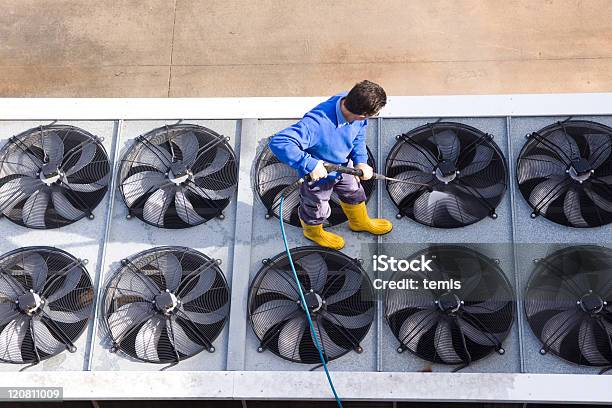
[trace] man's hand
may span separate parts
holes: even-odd
[[[355,167],[353,168],[361,170],[363,172],[363,176],[359,178],[363,181],[368,180],[372,178],[374,173],[372,167],[365,163],[360,163],[354,166]]]
[[[309,174],[311,181],[317,181],[321,179],[325,178],[328,176],[328,172],[324,166],[324,162],[320,160],[319,160],[314,170],[310,173]]]

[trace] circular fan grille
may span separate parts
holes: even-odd
[[[507,172],[504,158],[499,148],[493,141],[491,136],[469,126],[457,123],[441,123],[423,125],[407,134],[398,136],[398,140],[387,158],[386,175],[401,180],[426,184],[430,186],[413,185],[396,181],[387,181],[387,189],[392,200],[399,210],[398,216],[407,216],[422,224],[435,227],[448,228],[462,227],[476,222],[488,216],[496,218],[495,210],[504,195],[507,185]]]
[[[566,360],[577,364],[595,366],[612,366],[612,277],[612,249],[594,246],[575,246],[558,251],[543,259],[538,260],[528,285],[524,302],[527,319],[532,330],[542,343],[541,354],[550,351]]]
[[[361,351],[359,344],[368,332],[374,317],[374,305],[372,284],[358,262],[337,251],[323,249],[319,247],[301,247],[290,250],[308,304],[304,306],[299,300],[299,296],[285,252],[267,261],[252,282],[249,297],[249,316],[254,332],[261,342],[260,351],[268,349],[280,357],[295,362],[310,364],[319,363],[320,359],[309,327],[304,308],[309,307],[318,339],[323,349],[324,356],[328,361],[342,356],[351,350]]]
[[[106,192],[109,179],[110,169],[107,153],[98,138],[81,129],[72,126],[53,125],[34,128],[11,138],[0,153],[0,211],[13,222],[26,227],[42,229],[56,228],[70,224],[86,216],[93,218],[92,210],[100,203]]]
[[[173,125],[159,128],[137,138],[135,143],[122,160],[120,172],[120,189],[130,214],[154,226],[173,229],[190,227],[201,224],[215,217],[223,217],[223,210],[228,204],[237,187],[237,165],[234,153],[226,138],[205,127],[190,125]]]
[[[409,350],[424,359],[437,363],[466,365],[484,357],[494,350],[503,353],[502,342],[510,331],[514,318],[514,300],[513,291],[502,271],[494,261],[470,249],[452,246],[441,246],[427,249],[414,254],[409,259],[417,259],[422,256],[433,261],[430,264],[431,272],[397,272],[391,280],[414,279],[419,283],[419,289],[404,290],[396,289],[386,289],[385,312],[387,321],[393,333],[400,342],[399,351]],[[420,283],[424,280],[448,282],[452,280],[461,283],[461,289],[427,289]]]
[[[128,356],[142,361],[154,363],[175,363],[195,355],[203,350],[214,351],[213,342],[223,329],[229,314],[229,290],[224,276],[215,261],[192,249],[181,247],[158,247],[135,255],[122,261],[122,265],[107,285],[104,300],[104,323],[113,342],[112,352],[119,350]]]
[[[285,195],[283,214],[286,222],[296,226],[300,226],[298,211],[300,198],[298,185],[294,185],[292,189],[286,189],[299,179],[297,172],[287,165],[279,161],[267,146],[256,159],[254,188],[268,212],[267,216],[279,218],[280,198],[284,191]],[[334,191],[330,200],[331,214],[325,225],[336,225],[345,222],[347,219],[340,206],[340,199]],[[361,182],[368,201],[374,189],[375,181],[373,179]],[[376,172],[376,164],[372,154],[368,148],[368,163]]]
[[[533,209],[532,218],[540,214],[556,223],[573,227],[591,227],[600,226],[612,222],[612,128],[593,122],[581,121],[568,121],[554,124],[527,136],[529,140],[524,146],[519,156],[517,168],[517,178],[522,195]]]
[[[0,361],[12,363],[35,363],[65,351],[76,352],[74,343],[85,329],[92,310],[93,296],[92,282],[82,262],[63,251],[48,247],[27,247],[10,252],[0,258]]]

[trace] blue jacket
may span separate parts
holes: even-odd
[[[295,169],[301,177],[311,172],[319,160],[334,164],[346,165],[350,159],[354,164],[367,163],[368,156],[365,143],[367,120],[347,122],[340,109],[340,101],[348,93],[344,92],[332,97],[306,113],[302,119],[293,125],[275,134],[270,140],[269,145],[272,151],[278,159]],[[336,172],[329,173],[328,179],[338,178]]]

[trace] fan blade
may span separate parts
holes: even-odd
[[[577,227],[588,227],[589,225],[583,217],[581,212],[580,199],[580,193],[573,188],[570,188],[567,192],[564,201],[563,208],[564,214],[571,225]]]
[[[84,211],[75,207],[61,192],[56,190],[51,193],[53,205],[58,215],[68,220],[76,220],[80,218],[84,215]]]
[[[326,302],[328,306],[332,305],[350,297],[358,293],[361,289],[363,278],[360,272],[348,268],[343,270],[344,276],[344,281],[342,287],[335,293],[331,295],[326,298]]]
[[[29,328],[29,317],[25,315],[21,314],[14,320],[13,320],[6,325],[0,334],[0,359],[13,362],[22,362],[23,358],[21,352],[21,347],[27,331]]]
[[[157,267],[163,276],[166,284],[166,288],[173,292],[177,289],[180,283],[182,277],[183,271],[181,264],[177,257],[171,253],[167,252],[162,255],[156,258]]]
[[[64,145],[62,139],[54,132],[46,132],[42,138],[42,147],[44,152],[48,159],[48,163],[54,167],[60,167],[63,160],[64,152]]]
[[[3,294],[7,297],[12,300],[16,300],[22,294],[26,292],[25,288],[15,279],[11,276],[4,272],[0,269],[0,294]]]
[[[50,295],[47,296],[48,303],[51,303],[57,300],[62,298],[71,292],[76,288],[80,281],[82,276],[82,269],[78,266],[73,266],[66,274],[62,286]]]
[[[409,309],[429,309],[437,307],[434,302],[435,298],[431,290],[419,288],[421,289],[408,291],[402,290],[396,290],[389,292],[386,302],[386,315],[391,316],[398,312]],[[417,279],[422,280],[421,275]],[[411,273],[409,277],[413,277]]]
[[[609,135],[605,134],[585,134],[584,137],[585,138],[589,148],[588,160],[593,169],[596,169],[606,162],[612,153],[612,143]]]
[[[0,205],[3,213],[7,214],[19,203],[23,200],[29,197],[43,184],[41,180],[28,177],[22,177],[10,180],[0,186]]]
[[[454,131],[448,129],[435,134],[432,138],[437,147],[442,159],[450,161],[456,165],[459,155],[460,151],[460,144],[459,139]]]
[[[567,184],[565,179],[556,176],[540,183],[534,187],[530,194],[529,201],[533,206],[538,206],[537,210],[542,213],[546,213],[550,205],[567,191]]]
[[[30,277],[32,282],[31,284],[34,291],[38,293],[42,292],[47,278],[48,270],[47,264],[42,256],[35,252],[30,252],[25,255],[22,258],[23,271]]]
[[[463,360],[456,352],[454,348],[451,329],[451,324],[447,319],[442,319],[438,321],[435,333],[434,340],[436,354],[440,357],[443,362],[453,364],[462,362]]]
[[[462,318],[458,318],[457,323],[462,332],[467,338],[476,343],[485,346],[496,346],[500,343],[498,335],[489,332],[485,332],[489,334],[488,335],[480,329],[473,326]]]
[[[415,142],[405,142],[397,151],[393,161],[396,165],[391,168],[398,166],[409,166],[419,170],[426,174],[430,174],[434,171],[435,166],[438,161],[428,149],[422,146],[415,146]]]
[[[607,212],[612,212],[612,202],[603,197],[597,193],[589,186],[584,190],[588,197],[594,202],[596,206],[603,210]]]
[[[89,142],[82,146],[80,150],[80,154],[79,158],[75,164],[71,167],[65,170],[66,176],[70,176],[76,173],[92,162],[94,158],[97,151],[97,145],[93,142]]]
[[[188,183],[186,186],[189,190],[201,197],[205,199],[212,200],[224,200],[230,198],[233,194],[236,189],[234,185],[225,189],[217,190],[213,190],[205,188],[199,186],[194,183]]]
[[[198,152],[199,144],[196,135],[192,131],[188,131],[190,132],[180,134],[173,138],[172,142],[178,146],[182,154],[182,161],[185,166],[189,168],[195,163]]]
[[[123,334],[132,327],[142,322],[155,313],[151,304],[144,302],[135,302],[133,303],[126,304],[120,307],[108,316],[108,326],[114,340],[119,340]]]
[[[177,190],[175,194],[175,206],[177,214],[184,222],[190,225],[194,225],[199,224],[206,220],[198,214],[195,210],[192,204],[186,196],[183,191]]]
[[[326,320],[333,324],[349,329],[356,329],[363,328],[367,326],[372,323],[373,319],[373,313],[371,309],[364,313],[352,316],[338,314],[327,311],[322,311],[321,314]]]
[[[419,342],[423,335],[429,331],[435,324],[437,319],[436,312],[429,310],[423,310],[415,313],[406,318],[406,319],[402,324],[398,332],[398,336],[403,345],[404,345],[411,350],[416,350]]]
[[[559,160],[555,156],[537,155],[529,155],[531,156],[520,157],[517,172],[518,183],[521,184],[529,180],[537,178],[548,178],[552,176],[565,176],[566,164]]]
[[[157,347],[163,328],[166,327],[166,319],[159,315],[153,315],[147,320],[145,322],[137,332],[135,342],[135,347],[136,355],[141,359],[149,361],[159,361],[159,356],[157,351]]]
[[[303,257],[296,261],[308,275],[310,283],[310,287],[304,289],[312,289],[319,293],[322,290],[327,280],[328,274],[328,270],[326,262],[320,254],[316,252],[313,252]]]
[[[557,154],[563,162],[569,159],[569,161],[580,159],[580,151],[578,146],[573,138],[566,134],[564,130],[560,129],[553,132],[545,137],[546,142],[540,142],[539,147]]]
[[[20,314],[16,307],[15,303],[11,302],[2,302],[0,305],[0,328],[6,324]]]
[[[17,150],[19,154],[9,153],[4,154],[1,160],[2,162],[2,174],[11,175],[24,175],[33,178],[37,177],[37,172],[40,166],[32,157],[29,152],[25,152]]]
[[[424,191],[425,187],[417,184],[410,184],[394,181],[388,181],[388,190],[391,197],[395,197],[399,201],[411,194],[421,190]],[[428,184],[434,179],[431,173],[427,174],[421,171],[405,171],[394,176],[395,179],[413,182],[415,183]]]
[[[559,352],[560,347],[566,333],[567,333],[577,324],[580,319],[579,313],[577,309],[569,310],[557,314],[548,320],[544,326],[540,338],[544,343],[557,352]]]
[[[32,336],[36,348],[47,354],[52,355],[58,354],[66,349],[66,345],[56,339],[47,326],[39,317],[35,316],[32,319]]]
[[[272,300],[267,302],[266,302],[254,310],[250,315],[252,322],[258,333],[263,334],[267,333],[270,329],[279,323],[288,319],[295,312],[301,308],[295,301],[285,300]]]
[[[593,365],[610,365],[610,360],[603,355],[599,350],[597,346],[599,336],[596,336],[593,325],[597,323],[592,319],[584,319],[581,324],[579,330],[578,343],[580,351],[589,363]]]
[[[559,286],[538,285],[529,288],[528,295],[525,301],[525,310],[528,317],[534,316],[536,314],[545,311],[559,311],[574,310],[576,307],[576,296],[567,290],[566,286],[559,284]]]
[[[204,313],[200,313],[192,311],[183,310],[184,315],[190,320],[195,323],[206,325],[214,324],[226,318],[229,308],[229,304],[225,302],[219,309],[212,311]]]
[[[298,288],[296,284],[289,275],[288,271],[281,271],[274,269],[270,269],[267,273],[263,275],[262,279],[258,285],[258,293],[262,294],[270,292],[283,295],[288,299],[296,302],[299,298]]]
[[[493,159],[494,155],[494,150],[489,146],[480,144],[476,147],[474,156],[471,162],[465,166],[460,170],[462,177],[472,175],[481,171],[487,168],[491,163]]]
[[[163,225],[164,217],[165,213],[170,205],[174,196],[171,191],[172,188],[166,188],[164,189],[160,189],[156,191],[147,199],[143,208],[143,217],[145,221],[155,225]]]
[[[347,350],[334,342],[323,324],[317,320],[318,321],[313,321],[313,325],[315,328],[315,332],[317,337],[322,348],[322,351],[326,356],[331,357],[337,356],[345,353]],[[311,337],[314,345],[314,336],[311,331]],[[347,339],[345,340],[351,341],[351,339]],[[341,334],[343,337],[345,336]]]
[[[167,178],[164,174],[153,171],[144,171],[135,174],[129,177],[121,183],[121,188],[127,205],[130,207],[141,197],[145,194],[159,188],[170,181]]]
[[[168,326],[170,329],[170,333],[169,335],[170,341],[176,350],[180,353],[186,356],[192,356],[198,353],[203,350],[203,346],[192,341],[185,331],[184,329],[177,319],[173,315],[171,322]]]
[[[298,180],[298,175],[294,169],[283,163],[272,163],[262,168],[258,174],[259,178],[257,187],[260,193],[264,193],[278,186],[287,186]]]
[[[206,177],[224,168],[224,166],[228,163],[230,159],[230,155],[228,151],[224,149],[217,149],[213,161],[210,163],[203,169],[194,174],[194,179],[202,178]],[[282,164],[286,167],[292,170],[295,178],[296,176],[295,172],[289,166]]]
[[[137,152],[136,157],[126,158],[126,161],[134,161],[136,165],[145,165],[153,167],[162,173],[164,173],[168,171],[172,162],[171,152],[157,145],[152,145],[150,141],[140,141],[140,148]]]
[[[90,303],[81,309],[72,311],[62,310],[55,310],[50,307],[47,302],[43,308],[44,314],[50,319],[56,322],[65,323],[77,323],[87,319],[90,317],[91,311]]]
[[[278,192],[275,197],[273,202],[272,207],[277,215],[279,215],[280,201],[282,195],[285,194],[284,198],[283,207],[283,217],[286,222],[290,222],[291,217],[294,210],[300,203],[299,188],[295,188],[287,193],[287,189],[284,189]],[[331,201],[334,201],[334,193],[332,193]]]
[[[28,226],[38,228],[45,228],[46,225],[45,220],[45,215],[50,199],[48,190],[38,190],[29,197],[24,204],[22,214],[22,221]]]
[[[201,296],[207,292],[212,286],[216,278],[216,273],[214,269],[209,268],[199,273],[199,277],[197,283],[188,293],[181,297],[182,304],[186,304]]]
[[[94,182],[88,183],[74,183],[70,181],[70,177],[63,179],[61,185],[66,188],[72,191],[81,192],[92,192],[100,190],[107,187],[110,174],[108,173],[100,179]]]
[[[116,281],[114,289],[118,290],[122,294],[130,296],[136,296],[140,295],[143,299],[149,300],[153,300],[155,296],[161,293],[161,289],[145,274],[128,269],[123,269],[120,279]]]
[[[289,359],[296,360],[300,359],[299,350],[299,344],[305,333],[306,323],[305,317],[301,315],[296,317],[285,323],[278,337],[278,346],[279,354],[284,357]]]

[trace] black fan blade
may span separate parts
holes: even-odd
[[[85,213],[84,211],[76,207],[66,198],[62,192],[58,191],[53,191],[51,194],[52,202],[57,214],[61,216],[66,219],[73,221],[80,219]]]
[[[32,288],[37,293],[42,291],[47,280],[48,268],[44,258],[38,253],[34,252],[30,252],[22,257],[21,262],[23,268],[23,272],[30,276]]]
[[[65,176],[71,176],[78,172],[84,168],[92,162],[96,154],[97,150],[97,144],[90,142],[83,145],[80,149],[79,159],[73,165],[68,168],[64,168]]]
[[[147,319],[137,332],[134,346],[138,358],[149,361],[160,361],[157,348],[163,330],[166,326],[167,319],[159,315],[153,315]]]
[[[541,338],[545,345],[546,345],[559,353],[562,341],[564,340],[565,336],[581,319],[578,309],[573,310],[569,310],[556,314],[547,321],[542,330]]]
[[[91,311],[90,304],[86,304],[83,308],[75,310],[56,310],[50,307],[47,302],[43,308],[44,315],[50,319],[56,322],[63,323],[77,323],[85,320],[90,317]]]
[[[317,292],[322,290],[327,280],[328,274],[328,268],[324,258],[318,253],[314,252],[300,258],[296,262],[307,274],[309,278],[310,287],[304,289],[312,289]]]
[[[203,346],[192,341],[185,331],[180,322],[175,316],[171,316],[170,325],[166,326],[170,329],[169,334],[170,341],[176,351],[186,356],[192,356],[200,352],[204,348]]]
[[[293,301],[299,300],[299,292],[296,283],[287,271],[282,271],[275,269],[271,269],[269,272],[262,276],[262,278],[258,285],[258,293],[264,294],[269,292],[282,295],[286,298]]]
[[[229,304],[225,303],[218,309],[201,313],[199,312],[187,310],[182,310],[182,316],[191,321],[199,324],[208,325],[216,323],[226,318],[229,310]],[[206,309],[200,308],[201,311]]]
[[[41,180],[28,177],[22,177],[10,180],[0,186],[0,208],[4,214],[7,214],[18,204],[29,197],[40,188],[44,185]]]
[[[216,149],[215,154],[213,161],[209,163],[206,167],[194,174],[194,179],[205,178],[223,169],[230,161],[231,157],[229,151],[222,149]]]
[[[447,129],[441,132],[435,134],[432,138],[434,143],[438,149],[439,153],[439,159],[447,160],[456,165],[459,155],[460,151],[460,142],[455,131]]]
[[[181,152],[182,156],[182,160],[183,164],[187,167],[191,167],[195,163],[198,152],[199,144],[197,138],[193,132],[189,130],[189,132],[179,134],[172,140],[179,148]]]
[[[350,339],[346,339],[342,333],[342,331],[335,327],[335,323],[325,324],[321,321],[316,320],[312,322],[315,329],[315,334],[311,333],[312,342],[314,346],[314,335],[316,335],[319,342],[325,355],[332,357],[341,355],[346,352],[346,348],[336,343],[331,337],[342,339],[350,342]]]
[[[569,188],[564,199],[563,208],[563,212],[567,219],[570,225],[577,227],[588,227],[589,225],[587,221],[583,217],[581,209],[581,201],[580,192],[573,188]]]
[[[610,213],[612,213],[612,201],[611,201],[605,197],[602,197],[599,193],[595,192],[592,186],[587,186],[584,190],[586,194],[593,202],[598,208]],[[612,195],[611,197],[610,199],[612,199]]]
[[[215,271],[211,267],[202,272],[200,272],[198,280],[195,286],[187,293],[181,297],[183,304],[186,304],[196,299],[204,294],[209,291],[215,281],[216,277]]]
[[[73,266],[70,270],[66,272],[64,280],[62,285],[56,290],[52,293],[47,295],[47,302],[51,303],[62,298],[67,295],[75,289],[81,280],[82,276],[82,269],[78,266]]]
[[[401,342],[409,349],[415,351],[423,335],[433,328],[436,323],[438,318],[436,312],[431,310],[421,310],[407,317],[405,321],[402,324],[398,332],[398,336]]]
[[[196,225],[201,223],[205,221],[205,218],[201,217],[196,211],[190,201],[182,190],[177,190],[175,194],[175,206],[177,214],[184,222],[190,225]]]
[[[559,176],[553,176],[551,178],[541,182],[534,187],[529,197],[529,202],[535,206],[539,212],[546,213],[550,205],[556,200],[564,194],[567,189],[567,180]]]
[[[108,326],[114,340],[118,340],[121,339],[122,335],[135,326],[140,324],[155,314],[152,304],[147,302],[134,302],[123,305],[117,309],[108,316]]]
[[[540,147],[550,151],[557,156],[563,161],[567,163],[580,158],[580,150],[574,139],[567,134],[565,130],[556,130],[545,137],[545,142],[540,142]]]
[[[162,290],[146,275],[137,271],[135,271],[130,268],[123,271],[121,276],[115,281],[115,286],[110,289],[117,290],[120,295],[137,296],[145,300],[153,300]]]
[[[494,159],[494,150],[486,145],[477,145],[474,156],[470,162],[462,168],[460,170],[462,177],[470,176],[479,172],[486,169],[491,163]]]
[[[5,326],[0,333],[0,360],[15,362],[23,362],[23,357],[21,351],[22,344],[28,331],[30,318],[28,316],[21,314]]]
[[[307,329],[307,324],[305,316],[301,315],[286,322],[283,326],[278,336],[278,349],[281,356],[291,360],[300,360],[299,350],[300,352],[299,344]]]
[[[24,224],[36,228],[46,228],[45,215],[50,199],[49,192],[44,188],[33,193],[24,203],[22,217]]]
[[[144,220],[154,225],[163,225],[164,218],[165,214],[174,198],[173,187],[158,189],[147,199],[143,208],[143,216]]]
[[[500,339],[503,334],[494,334],[476,327],[461,318],[457,318],[457,323],[462,332],[467,338],[476,343],[482,345],[491,347],[495,347],[500,343]]]
[[[57,133],[53,132],[45,132],[44,135],[41,131],[41,136],[42,140],[40,141],[41,145],[49,164],[54,167],[60,167],[62,163],[64,155],[64,143],[61,138]]]
[[[328,322],[337,326],[348,329],[357,329],[366,327],[371,324],[372,320],[372,312],[368,311],[364,313],[353,315],[349,315],[334,313],[328,311],[324,311],[320,313]]]
[[[251,313],[251,318],[254,325],[259,333],[264,334],[268,332],[271,328],[293,316],[295,312],[301,309],[299,305],[295,301],[285,300],[270,300],[260,306]]]
[[[538,155],[527,155],[519,159],[519,165],[517,171],[518,182],[521,184],[532,179],[547,178],[554,176],[564,177],[567,165],[554,156]]]
[[[145,194],[152,193],[159,188],[169,183],[168,179],[164,175],[164,174],[153,171],[144,171],[132,175],[122,182],[123,195],[127,205],[130,207]]]
[[[174,254],[167,252],[156,258],[155,262],[157,267],[161,273],[164,278],[165,284],[167,289],[173,292],[177,289],[181,281],[183,270],[179,260]]]
[[[0,327],[4,326],[20,314],[16,307],[15,303],[8,301],[2,301],[0,304]]]
[[[136,158],[131,159],[137,161],[133,164],[137,166],[144,165],[152,167],[163,173],[167,172],[169,170],[172,163],[172,157],[169,151],[156,145],[152,145],[150,141],[143,141],[138,147]],[[131,161],[128,157],[127,162]]]
[[[603,343],[597,340],[608,335],[607,333],[591,319],[586,319],[582,321],[579,329],[578,342],[578,346],[581,353],[588,362],[592,365],[605,365],[610,363],[609,358],[606,358],[599,349],[598,344]],[[607,346],[608,356],[610,356],[610,344],[608,339]],[[595,330],[602,332],[597,335],[596,336]]]
[[[603,134],[585,134],[584,137],[589,148],[588,160],[593,169],[597,169],[609,159],[612,153],[612,144],[609,135]]]
[[[66,345],[55,338],[45,323],[41,319],[39,316],[32,316],[32,332],[31,334],[36,348],[50,355],[58,354],[66,349]]]
[[[453,337],[451,323],[449,320],[443,319],[439,319],[435,332],[434,343],[437,356],[445,363],[456,364],[464,361],[458,354],[453,343]]]
[[[343,270],[344,280],[342,287],[336,292],[332,294],[326,298],[326,302],[328,306],[333,305],[357,294],[361,289],[363,282],[363,277],[359,271],[352,269],[347,267],[347,268]]]
[[[433,171],[438,161],[431,151],[421,146],[415,146],[416,142],[406,142],[396,151],[396,155],[393,162],[397,162],[397,166],[407,166],[421,171],[426,174],[431,174]],[[391,168],[387,173],[394,173]]]

